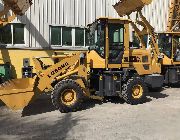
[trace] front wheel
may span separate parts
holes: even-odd
[[[139,77],[133,77],[123,84],[121,95],[124,100],[128,103],[134,105],[142,103],[146,102],[145,101],[146,94],[148,90],[147,91],[147,87],[143,80],[144,79],[142,79]]]
[[[53,91],[52,92],[51,97],[53,105],[58,109],[59,109],[60,112],[65,113],[79,110],[81,106],[82,101],[84,96],[83,95],[83,91],[79,85],[74,80],[68,79],[67,80],[63,80],[56,84]]]

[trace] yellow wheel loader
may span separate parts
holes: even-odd
[[[141,39],[141,44],[144,40],[144,36],[150,33],[150,39],[149,39],[152,44],[152,41],[154,45],[150,44],[152,46],[149,48],[154,50],[152,55],[156,55],[155,56],[161,64],[161,75],[164,75],[164,84],[172,84],[179,83],[180,81],[180,0],[171,0],[171,6],[169,10],[169,18],[167,26],[167,31],[163,33],[158,33],[158,36],[154,31],[154,30],[142,15],[141,10],[144,6],[137,6],[139,7],[135,9],[130,5],[135,5],[133,4],[137,3],[137,5],[141,5],[143,3],[149,4],[153,1],[151,0],[146,0],[139,2],[135,0],[131,0],[125,1],[127,0],[123,0],[116,4],[115,8],[119,15],[122,16],[127,15],[130,19],[129,15],[133,12],[137,12],[136,22],[135,20],[134,24],[132,21],[132,25],[136,34],[135,34],[140,41]],[[144,48],[146,47],[146,42],[145,42],[140,46],[139,44],[139,47]],[[144,28],[141,32],[138,28],[137,25],[138,25]],[[141,17],[144,21],[144,23],[137,18]],[[150,32],[149,33],[145,30],[150,30]],[[126,4],[126,6],[123,5]],[[148,26],[148,28],[145,27]]]
[[[163,55],[162,68],[162,75],[164,75],[164,82],[166,85],[175,84],[179,83],[180,81],[180,32],[168,32],[164,33],[159,33],[158,36],[158,42],[160,50],[160,51]]]
[[[54,64],[50,66],[46,66],[46,63],[43,62],[42,57],[38,56],[33,59],[36,73],[32,73],[32,78],[26,78],[10,80],[2,84],[0,88],[0,98],[10,109],[21,109],[28,105],[35,98],[42,93],[51,92],[51,96],[54,106],[62,112],[69,112],[79,110],[82,102],[85,98],[102,98],[108,96],[115,96],[123,98],[128,104],[136,104],[143,103],[148,91],[147,87],[161,87],[163,83],[163,77],[161,74],[160,53],[155,49],[157,46],[152,28],[143,16],[139,10],[150,2],[141,0],[132,0],[137,2],[127,11],[121,11],[120,9],[131,4],[128,3],[119,3],[114,6],[120,15],[126,14],[138,9],[142,20],[141,24],[145,26],[143,32],[149,33],[154,40],[150,44],[154,47],[148,51],[144,46],[136,49],[130,48],[129,27],[131,23],[136,30],[138,30],[131,20],[118,18],[118,19],[109,18],[105,17],[99,18],[91,24],[88,25],[88,30],[89,46],[88,50],[82,51],[64,52],[64,53],[56,51],[49,59],[54,59]],[[138,33],[142,46],[144,43],[142,39],[143,33],[139,31]]]
[[[167,84],[176,84],[180,82],[180,0],[171,0],[171,6],[169,10],[169,17],[167,27],[167,31],[163,33],[159,33],[158,36],[158,41],[160,52],[163,53],[162,70],[162,75],[164,75],[164,83]]]

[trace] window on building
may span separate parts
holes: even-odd
[[[66,46],[72,46],[72,28],[68,27],[63,27],[62,30],[63,35],[62,38],[62,44]]]
[[[61,28],[59,27],[51,27],[51,45],[61,45]]]
[[[8,44],[12,45],[19,44],[25,44],[24,37],[24,26],[26,25],[17,23],[15,24],[9,24],[4,27],[0,29],[0,43],[3,44]]]
[[[83,46],[87,45],[85,44],[88,39],[86,36],[85,29],[86,28],[77,27],[73,27],[57,26],[50,26],[50,42],[53,47],[64,46]]]
[[[24,37],[24,25],[22,24],[14,24],[13,27],[13,44],[25,44]]]
[[[76,28],[75,31],[75,45],[78,46],[84,46],[84,29],[82,28]]]
[[[0,40],[1,44],[12,44],[12,38],[11,25],[9,24],[4,27],[0,29]]]
[[[85,46],[89,46],[90,45],[89,32],[86,28],[85,30]]]

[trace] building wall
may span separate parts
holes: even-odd
[[[21,23],[25,24],[25,44],[20,47],[40,47],[47,48],[51,46],[49,44],[50,40],[50,25],[80,26],[85,26],[95,20],[96,17],[104,16],[119,17],[115,11],[112,6],[119,0],[33,0],[33,4],[26,14],[22,17],[18,17],[13,23]],[[169,0],[154,0],[150,6],[146,6],[143,10],[143,12],[152,25],[156,31],[164,31],[166,28],[166,24],[168,16],[168,12]]]

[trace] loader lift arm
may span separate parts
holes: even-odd
[[[48,91],[53,89],[52,84],[54,82],[59,81],[74,74],[76,74],[80,77],[84,77],[87,81],[86,68],[86,67],[80,64],[80,54],[82,53],[77,53],[70,57],[68,57],[55,64],[51,66],[46,69],[44,69],[42,68],[40,63],[38,59],[39,58],[34,58],[34,62],[37,76],[38,76],[39,80],[37,86],[37,88],[41,91],[47,90]],[[84,72],[82,72],[82,69],[84,69]]]
[[[124,16],[128,16],[129,20],[130,18],[131,20],[130,15],[132,12],[136,12],[136,20],[134,23],[132,20],[131,24],[135,31],[136,35],[141,42],[142,44],[142,48],[145,49],[146,49],[145,44],[143,40],[143,36],[146,34],[149,34],[151,39],[151,42],[150,42],[153,55],[153,57],[155,61],[155,63],[158,63],[160,57],[161,59],[162,57],[158,47],[157,40],[154,30],[154,29],[143,15],[142,12],[142,8],[146,5],[150,4],[153,1],[151,0],[121,0],[121,1],[117,3],[114,5],[114,9],[116,10],[120,17]],[[138,28],[138,24],[139,25],[143,27],[143,30],[141,30]]]

